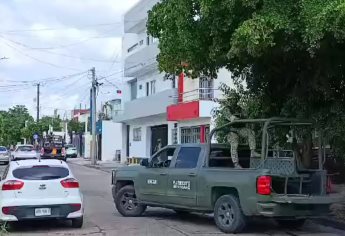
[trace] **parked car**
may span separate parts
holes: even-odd
[[[38,154],[33,145],[18,145],[14,151],[14,152],[11,153],[12,159],[13,160],[21,160],[32,159],[36,159],[38,156]]]
[[[7,148],[3,146],[0,146],[0,163],[3,164],[8,164],[9,162],[10,157],[9,150],[7,150]]]
[[[78,154],[77,149],[74,145],[70,144],[66,144],[68,145],[65,145],[66,154],[66,158],[77,158]]]
[[[83,224],[83,199],[79,187],[79,182],[76,180],[68,166],[65,162],[57,160],[23,160],[10,163],[5,171],[3,178],[0,183],[1,190],[0,193],[0,221],[5,222],[9,222],[27,220],[62,219],[72,220],[72,226],[76,228],[81,228]]]

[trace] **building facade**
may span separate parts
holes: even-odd
[[[123,56],[124,75],[121,112],[113,116],[113,122],[122,123],[122,146],[121,155],[123,160],[129,157],[142,158],[148,158],[161,147],[169,144],[180,143],[202,143],[206,141],[206,137],[212,126],[212,111],[218,106],[214,99],[221,96],[218,88],[221,83],[229,84],[231,74],[224,69],[219,72],[217,79],[202,78],[192,79],[187,77],[182,74],[173,78],[169,78],[163,73],[159,72],[156,58],[159,52],[157,40],[147,35],[146,23],[147,19],[147,12],[160,0],[142,0],[126,13],[124,17]]]

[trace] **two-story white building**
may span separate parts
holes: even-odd
[[[206,78],[192,79],[182,75],[167,79],[164,73],[159,72],[156,58],[159,52],[157,40],[147,35],[146,23],[147,19],[147,12],[160,0],[142,0],[124,15],[123,57],[124,75],[122,106],[122,112],[113,117],[113,121],[123,123],[122,160],[127,157],[147,158],[159,148],[168,144],[181,143],[204,143],[212,122],[212,110],[218,106],[214,99],[221,96],[218,88],[221,82],[229,84],[231,80],[231,74],[225,69],[220,71],[217,79],[210,79]]]

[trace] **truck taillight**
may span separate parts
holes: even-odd
[[[6,181],[2,186],[2,190],[4,191],[11,190],[19,190],[24,186],[24,182],[16,180],[10,180]]]
[[[330,176],[327,177],[326,192],[328,193],[332,193],[332,181]]]
[[[69,178],[61,181],[61,185],[65,188],[79,188],[79,182],[75,179],[73,178]]]
[[[257,180],[257,193],[261,195],[270,195],[272,192],[271,185],[272,187],[272,177],[270,176],[259,176]]]

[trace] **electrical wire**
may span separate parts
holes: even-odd
[[[58,65],[45,61],[42,60],[32,56],[28,54],[23,52],[11,45],[6,42],[4,42],[7,46],[18,52],[20,54],[27,57],[40,63],[49,65],[56,68],[62,69],[66,69],[70,70],[79,71],[79,69],[67,67]]]

